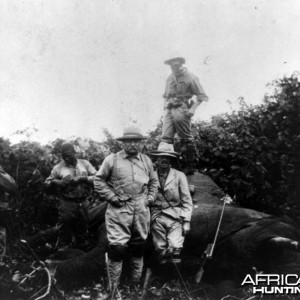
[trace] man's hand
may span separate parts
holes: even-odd
[[[123,207],[124,203],[123,201],[119,201],[121,200],[116,196],[114,196],[114,197],[109,200],[109,201],[113,206],[118,207],[118,208]]]
[[[190,222],[188,221],[184,221],[182,227],[182,235],[185,236],[187,235],[190,230]]]
[[[56,187],[65,187],[67,183],[65,181],[57,179],[55,179],[51,181],[51,185],[55,186]]]
[[[87,177],[85,176],[78,176],[80,177],[76,177],[70,180],[70,184],[74,184],[73,185],[85,182],[87,182]]]
[[[152,197],[147,197],[146,200],[146,206],[149,207],[152,205],[154,201]]]
[[[193,117],[195,113],[195,110],[191,108],[190,108],[187,113],[186,115],[190,117]]]

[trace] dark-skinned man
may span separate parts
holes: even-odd
[[[190,222],[193,206],[188,183],[185,174],[171,167],[172,160],[178,160],[178,153],[174,151],[173,145],[161,142],[157,150],[152,152],[151,155],[156,158],[157,171],[156,175],[159,182],[158,193],[156,198],[151,207],[151,231],[155,249],[158,254],[159,263],[175,263],[180,264],[181,260],[180,255],[183,247],[184,237],[190,230]]]
[[[194,138],[191,132],[191,119],[194,115],[197,108],[201,103],[209,100],[203,89],[197,77],[182,66],[185,62],[184,57],[175,57],[165,61],[164,63],[170,66],[172,72],[166,82],[166,86],[164,96],[164,113],[162,133],[162,141],[170,144],[174,144],[174,137],[176,132],[181,142],[185,145],[186,151],[186,162],[185,169],[183,170],[186,175],[191,175],[194,171],[194,162],[196,154],[196,150]],[[195,95],[196,101],[192,100]]]
[[[123,260],[127,247],[130,247],[131,253],[130,261],[131,267],[131,284],[138,284],[142,273],[144,248],[149,231],[150,223],[150,214],[149,205],[154,201],[157,191],[157,180],[154,174],[153,166],[149,157],[140,153],[141,141],[145,138],[141,133],[140,128],[133,124],[125,126],[123,136],[116,140],[123,141],[123,150],[115,154],[112,154],[106,157],[95,177],[94,183],[95,191],[99,193],[108,203],[106,214],[106,226],[109,245],[107,266],[111,285],[111,297],[113,298],[118,286],[121,273]]]
[[[61,148],[62,161],[53,168],[49,177],[46,179],[45,184],[46,188],[53,188],[58,192],[61,197],[61,204],[59,210],[59,224],[61,227],[60,232],[61,246],[73,246],[77,248],[85,250],[87,246],[87,242],[86,237],[88,225],[87,223],[88,219],[87,210],[88,202],[87,198],[93,186],[94,175],[96,174],[96,169],[86,160],[76,158],[76,153],[73,145],[69,143],[64,143]]]

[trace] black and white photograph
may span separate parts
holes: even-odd
[[[246,300],[300,300],[300,2],[295,0],[97,0],[0,0],[0,300]]]

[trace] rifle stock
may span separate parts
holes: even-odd
[[[212,257],[213,249],[213,244],[208,244],[200,259],[199,264],[200,265],[196,274],[194,278],[194,281],[199,284],[201,282],[204,272],[204,268],[203,268],[207,260],[208,259]]]
[[[213,243],[207,245],[207,246],[200,259],[199,264],[200,265],[196,274],[195,273],[194,281],[199,284],[201,282],[204,272],[204,266],[207,260],[208,259],[212,259],[213,254],[217,239],[224,212],[227,199],[224,196],[224,202],[223,204],[221,213],[217,228],[214,238]]]

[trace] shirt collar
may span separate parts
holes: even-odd
[[[172,73],[174,78],[177,79],[175,78],[180,78],[182,76],[187,72],[187,68],[183,67],[181,72],[180,73],[176,75],[173,73]]]
[[[74,167],[72,168],[76,168],[76,167],[78,163],[78,159],[76,157],[76,165],[74,166],[75,165],[70,165],[66,163],[67,162],[63,160],[65,166],[70,168]]]
[[[136,158],[140,160],[141,160],[140,155],[140,153],[139,153],[135,156],[131,156],[127,154],[126,153],[123,148],[122,153],[123,158],[128,158],[129,157]]]

